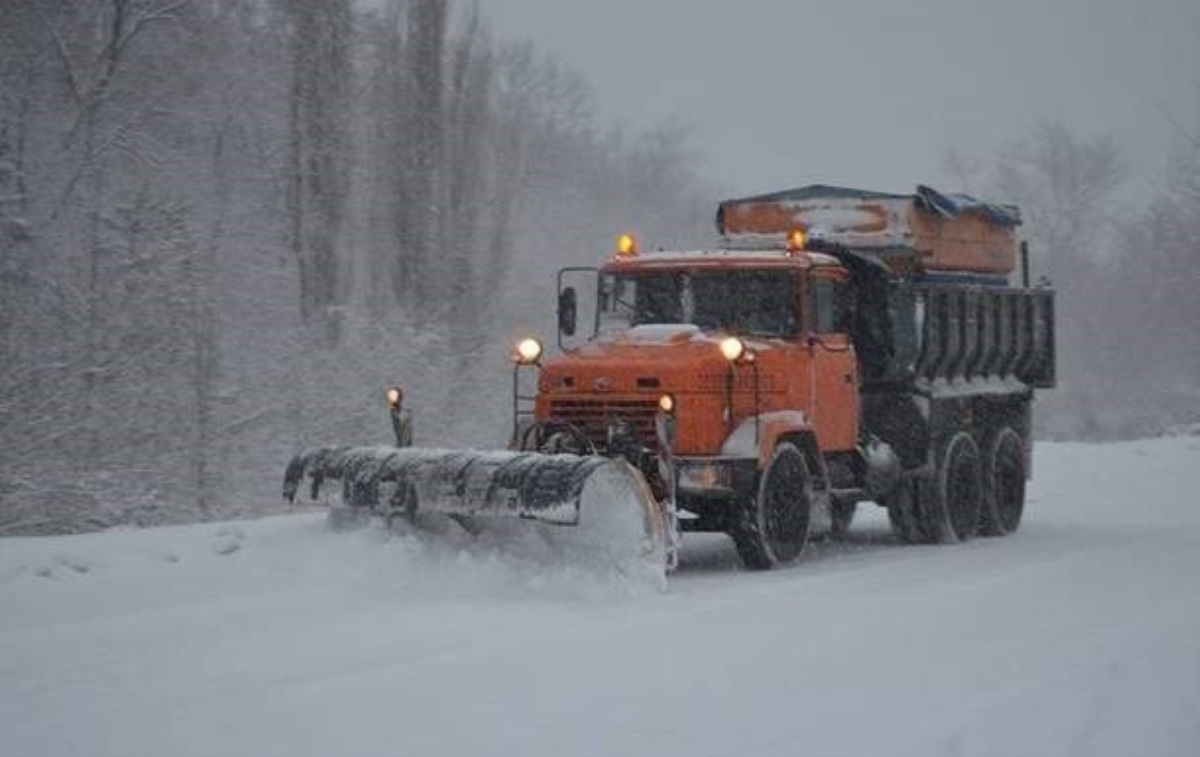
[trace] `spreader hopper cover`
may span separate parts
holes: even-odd
[[[893,194],[823,185],[810,186],[721,202],[717,216],[718,230],[732,247],[745,240],[760,245],[764,237],[783,240],[787,233],[801,227],[814,239],[843,246],[878,257],[897,273],[916,272],[963,273],[1007,275],[1015,268],[1017,253],[1016,227],[1022,222],[1015,206],[990,204],[962,194],[944,194],[920,185],[913,194]]]

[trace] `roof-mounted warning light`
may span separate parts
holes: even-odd
[[[786,240],[786,248],[789,254],[794,254],[802,251],[806,248],[807,238],[804,229],[800,228],[789,230]]]
[[[628,233],[624,233],[617,237],[616,250],[616,257],[631,257],[637,255],[638,251],[637,238],[633,235]]]

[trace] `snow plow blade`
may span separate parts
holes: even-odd
[[[636,553],[652,563],[666,563],[666,541],[663,514],[641,476],[623,461],[603,457],[529,452],[452,450],[404,447],[344,447],[311,449],[295,456],[286,468],[283,489],[284,498],[294,501],[301,485],[308,478],[311,498],[319,499],[321,487],[339,480],[343,505],[364,508],[386,518],[401,517],[411,520],[429,512],[485,526],[489,519],[517,519],[570,527],[585,526],[596,532],[596,539],[618,542],[607,545],[617,552]]]

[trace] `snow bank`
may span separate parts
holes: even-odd
[[[1026,521],[1017,535],[943,547],[903,547],[891,538],[882,512],[866,504],[848,542],[819,542],[794,568],[766,573],[740,572],[727,538],[687,540],[682,567],[665,593],[616,572],[579,568],[536,528],[521,533],[526,549],[497,549],[492,535],[393,533],[377,527],[332,534],[319,513],[246,522],[65,537],[0,539],[0,754],[181,757],[361,754],[465,755],[1020,755],[1024,754],[1193,755],[1200,752],[1200,515],[1195,492],[1200,439],[1181,437],[1132,444],[1038,444]],[[610,526],[620,532],[637,524],[618,516]]]

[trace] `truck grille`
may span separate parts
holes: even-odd
[[[637,439],[649,448],[656,448],[655,419],[658,408],[657,399],[606,397],[602,399],[553,398],[549,406],[553,419],[564,421],[580,428],[601,451],[607,447],[607,431],[610,423],[618,419],[623,419],[631,426]]]
[[[726,372],[701,373],[695,378],[694,389],[708,393],[723,393],[730,387],[729,376]],[[736,393],[753,393],[755,389],[755,377],[753,372],[744,370],[735,372],[732,383],[732,390]],[[762,394],[775,393],[783,390],[777,377],[765,372],[758,376],[758,391]]]

